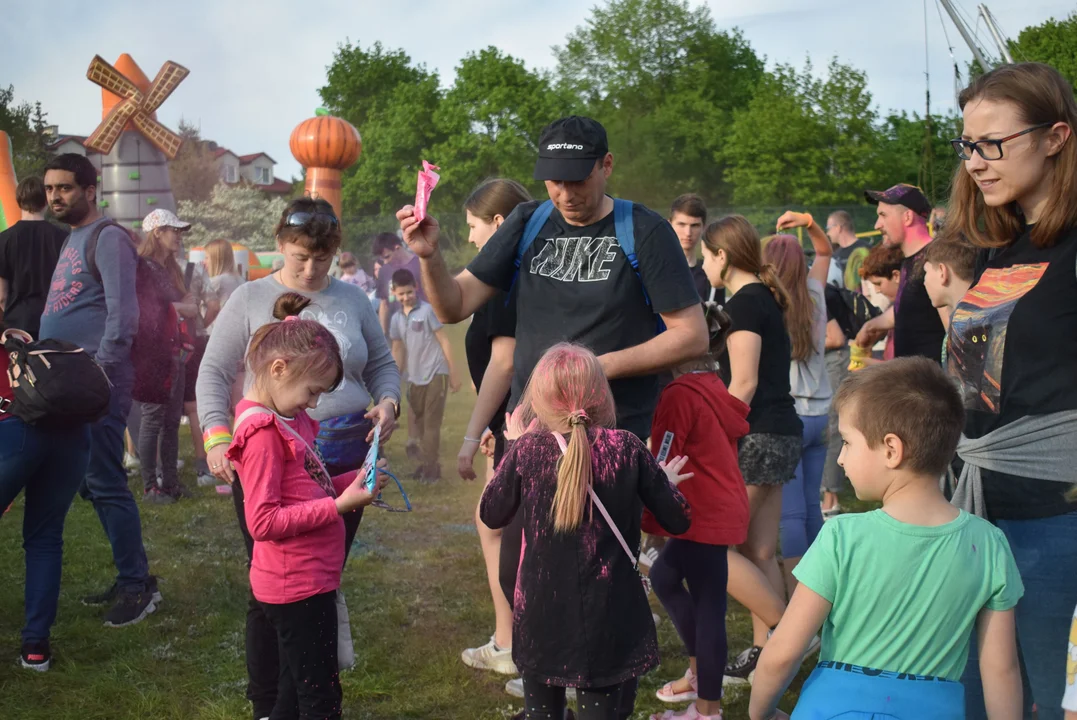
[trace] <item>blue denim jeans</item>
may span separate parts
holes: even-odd
[[[26,575],[24,592],[25,620],[22,636],[24,642],[48,640],[57,612],[61,578],[64,521],[86,469],[89,455],[89,428],[84,426],[68,431],[42,431],[15,418],[0,421],[0,508],[6,508],[25,488],[25,509],[23,517],[23,545],[25,552]]]
[[[829,419],[827,415],[814,416],[800,416],[803,426],[803,447],[801,459],[796,468],[794,478],[782,487],[782,505],[780,529],[781,552],[783,557],[790,558],[802,557],[821,529],[823,522],[820,507],[820,487],[827,455]]]
[[[78,494],[93,504],[110,543],[117,572],[116,582],[121,590],[143,588],[148,580],[148,562],[143,544],[140,517],[138,507],[128,485],[128,478],[123,464],[125,427],[131,404],[132,377],[109,375],[113,385],[109,414],[90,426],[90,450],[89,465]]]
[[[1031,703],[1036,702],[1039,720],[1063,720],[1061,705],[1066,677],[1067,640],[1074,607],[1077,601],[1077,511],[1062,515],[1034,520],[999,520],[996,524],[1007,537],[1025,588],[1025,593],[1016,608],[1016,629],[1024,683],[1025,718],[1031,718]],[[962,680],[966,690],[966,715],[969,720],[986,720],[974,632],[969,657]]]

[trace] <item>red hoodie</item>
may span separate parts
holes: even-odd
[[[651,435],[652,450],[657,454],[667,432],[674,434],[667,458],[683,455],[689,457],[684,471],[694,473],[694,477],[682,482],[678,488],[689,502],[693,517],[690,529],[678,538],[705,544],[735,546],[746,541],[749,522],[749,508],[745,484],[738,466],[738,440],[748,433],[748,405],[730,395],[724,383],[713,372],[685,374],[670,383],[661,394],[654,416]],[[648,534],[669,536],[645,510],[641,527]]]

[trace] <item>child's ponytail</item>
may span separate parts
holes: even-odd
[[[556,532],[570,532],[576,530],[581,523],[589,489],[593,480],[592,455],[587,430],[589,419],[585,411],[579,409],[570,415],[568,421],[571,431],[567,448],[558,465],[558,477],[557,486],[551,510],[551,518]]]
[[[771,292],[783,313],[789,310],[791,303],[790,295],[778,275],[776,267],[770,263],[765,263],[761,267],[758,275],[760,279],[768,288]]]
[[[560,343],[550,348],[537,363],[528,382],[521,403],[525,409],[525,423],[536,418],[543,431],[562,431],[568,427],[570,437],[565,452],[558,464],[557,487],[549,516],[556,532],[572,532],[581,525],[593,476],[590,430],[596,428],[613,428],[616,422],[616,412],[608,381],[596,356],[585,347],[568,343]]]
[[[273,307],[273,317],[282,322],[272,322],[262,326],[253,334],[247,350],[246,364],[257,380],[264,374],[275,359],[282,359],[295,364],[296,369],[308,374],[320,376],[333,372],[335,379],[329,391],[336,389],[343,379],[344,372],[343,363],[338,342],[329,330],[317,321],[300,319],[299,315],[312,303],[311,299],[294,292],[287,292],[278,297]]]

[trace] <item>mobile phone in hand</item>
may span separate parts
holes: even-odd
[[[381,429],[379,424],[374,427],[374,435],[363,465],[367,468],[367,476],[365,481],[365,485],[368,491],[372,493],[375,491],[378,471],[376,465],[378,457]]]
[[[675,435],[671,432],[667,431],[664,435],[663,440],[656,458],[657,462],[661,463],[666,461]]]

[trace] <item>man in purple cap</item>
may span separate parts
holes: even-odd
[[[894,303],[885,313],[865,323],[855,341],[863,347],[870,347],[890,330],[894,331],[894,357],[921,356],[940,362],[948,318],[946,310],[934,308],[925,288],[922,256],[931,239],[927,222],[933,208],[919,188],[906,184],[898,184],[884,191],[865,190],[865,196],[870,203],[877,205],[877,221],[874,228],[881,232],[883,242],[890,246],[899,246],[905,257],[901,271],[898,293]]]

